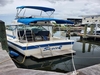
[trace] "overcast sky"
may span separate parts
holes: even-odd
[[[97,15],[99,14],[100,16],[100,0],[0,0],[0,19],[6,22],[6,24],[10,24],[10,23],[15,17],[16,11],[16,7],[19,6],[25,5],[28,6],[26,5],[35,6],[42,6],[54,8],[56,10],[54,14],[54,17],[61,18],[76,17],[83,15]]]

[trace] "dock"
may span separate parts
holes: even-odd
[[[80,36],[80,39],[86,39],[99,40],[100,36],[100,34],[98,33],[96,33],[95,26],[94,24],[91,24],[89,28],[90,28],[90,32],[88,29],[88,25],[86,24],[84,28],[84,32],[82,33],[77,33],[78,36]],[[94,32],[94,30],[95,30],[95,31]]]
[[[100,39],[100,35],[96,35],[86,34],[84,38],[84,34],[79,33],[76,35],[80,36],[81,39],[86,39],[99,40]]]
[[[88,37],[100,38],[100,35],[94,35],[86,34],[87,38]],[[81,36],[82,36],[83,38],[84,34],[80,34],[80,33],[76,35]]]

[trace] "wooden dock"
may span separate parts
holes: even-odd
[[[93,24],[90,25],[90,32],[88,29],[88,25],[86,24],[84,28],[84,33],[77,33],[78,36],[80,36],[80,39],[86,39],[99,40],[100,36],[97,32],[96,34],[95,25]],[[95,29],[95,33],[94,31]]]
[[[95,38],[99,39],[100,37],[100,35],[94,35],[86,34],[84,38],[84,34],[78,33],[77,35],[84,39],[85,38],[86,39],[90,38],[94,38],[97,39]]]

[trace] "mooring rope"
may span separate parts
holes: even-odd
[[[19,61],[13,58],[12,59],[18,63],[23,64],[24,63],[26,58],[26,53],[22,61]],[[26,49],[27,51],[28,43],[27,41]]]
[[[24,63],[26,57],[25,55],[22,61],[19,61],[13,58],[12,59],[18,63],[22,64],[23,63]]]
[[[76,70],[74,59],[73,52],[71,53],[72,59],[72,63],[74,71],[73,72],[71,75],[77,75],[78,73]],[[72,41],[71,43],[71,50],[72,48]]]

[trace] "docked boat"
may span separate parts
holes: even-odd
[[[31,56],[35,57],[39,59],[44,58],[56,56],[67,54],[73,53],[76,51],[72,50],[73,43],[74,45],[74,40],[63,39],[59,37],[54,37],[53,34],[53,27],[52,22],[56,22],[58,24],[72,24],[74,23],[68,20],[64,20],[51,18],[51,16],[55,10],[56,9],[46,7],[34,6],[19,6],[21,7],[17,7],[17,12],[15,20],[14,20],[12,25],[7,26],[6,30],[7,36],[8,45],[13,48],[18,52],[22,54],[27,57]],[[34,9],[42,11],[41,12],[39,16],[32,15],[30,16],[25,16],[26,9],[32,9],[30,10]],[[43,11],[44,12],[46,13],[51,12],[50,14],[46,14],[49,16],[47,17],[42,16]],[[20,17],[20,14],[22,11],[23,10],[25,11],[23,13]]]

